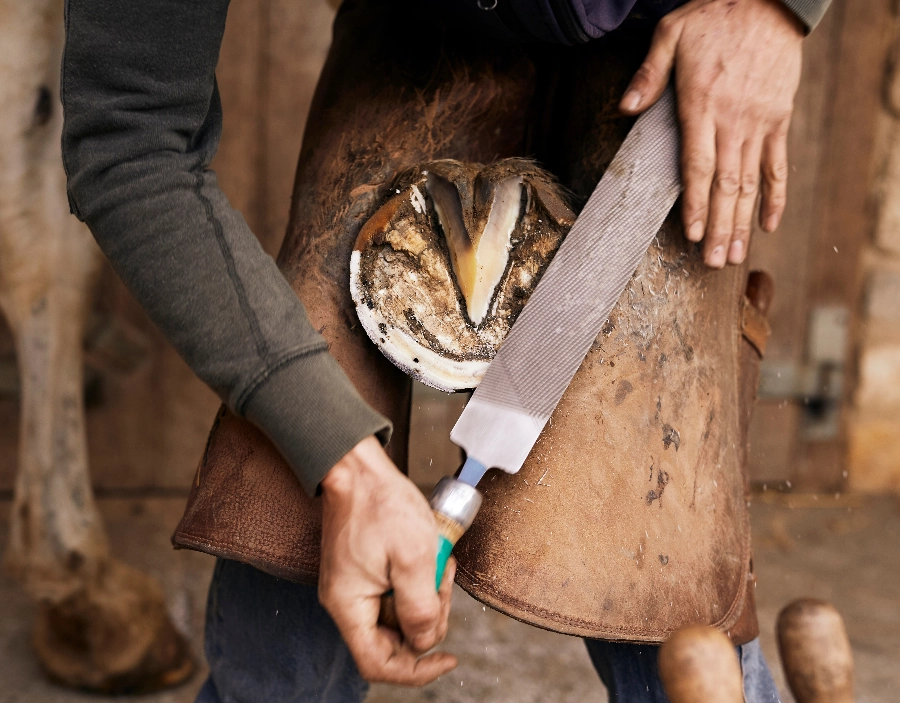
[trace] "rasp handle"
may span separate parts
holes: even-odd
[[[473,486],[450,477],[444,477],[436,486],[429,501],[433,511],[438,528],[439,536],[436,564],[436,590],[439,589],[452,549],[474,520],[482,501],[481,493]],[[382,595],[378,621],[381,625],[400,631],[393,591]]]

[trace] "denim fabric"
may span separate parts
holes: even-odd
[[[745,696],[747,703],[780,703],[781,699],[764,656],[760,647],[759,640],[756,639],[739,647],[744,680]]]
[[[585,640],[589,655],[597,671],[608,690],[610,703],[668,703],[668,699],[663,690],[657,667],[658,646],[615,643],[597,640]],[[756,639],[736,648],[742,664],[745,699],[746,703],[780,703],[779,694],[759,645]]]
[[[195,703],[303,703],[314,701],[321,703],[362,703],[368,690],[331,618],[319,604],[316,588],[277,579],[246,565],[226,560],[218,560],[211,585],[206,618],[206,652],[211,674]],[[658,647],[585,640],[592,662],[610,693],[610,703],[667,703],[655,666]],[[756,640],[738,648],[742,663],[747,703],[776,703],[780,698],[758,644]]]
[[[206,654],[210,669],[210,677],[200,692],[196,703],[352,703],[364,701],[369,686],[362,678],[332,619],[319,604],[316,587],[298,584],[278,579],[241,563],[220,559],[217,563],[210,588],[206,616]]]

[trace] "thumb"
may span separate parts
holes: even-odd
[[[636,115],[646,110],[658,100],[667,86],[674,62],[675,54],[682,30],[682,21],[666,16],[657,25],[649,51],[643,63],[632,79],[619,105],[621,112],[630,115]]]

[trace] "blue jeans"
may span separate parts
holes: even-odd
[[[196,703],[357,703],[364,700],[368,689],[331,618],[319,604],[315,587],[296,584],[275,578],[244,564],[220,559],[217,563],[210,589],[206,620],[206,652],[211,674],[198,696]],[[610,703],[668,703],[657,673],[656,660],[657,647],[585,640],[591,659],[610,695]],[[746,703],[778,703],[778,693],[758,644],[755,640],[738,648],[743,666]]]

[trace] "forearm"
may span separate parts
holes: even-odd
[[[228,5],[225,1],[132,3],[126,0],[70,0],[67,7],[67,38],[62,89],[65,117],[63,148],[73,209],[89,226],[114,267],[147,312],[195,372],[234,410],[255,422],[272,438],[310,492],[328,469],[364,437],[377,432],[386,440],[389,423],[365,404],[329,354],[324,340],[313,330],[299,300],[237,212],[232,209],[208,167],[215,152],[221,128],[221,112],[213,78]]]

